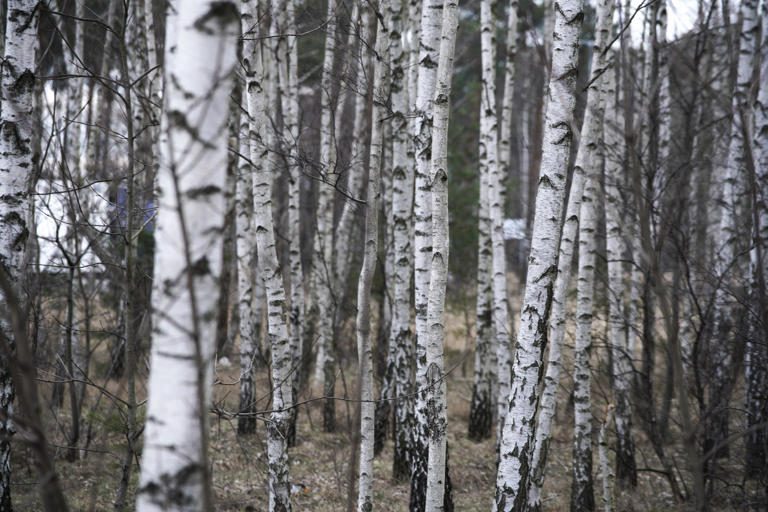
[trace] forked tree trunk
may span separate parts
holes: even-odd
[[[589,89],[580,146],[577,155],[560,242],[557,275],[555,279],[549,330],[549,355],[545,373],[531,462],[531,477],[528,489],[528,504],[534,510],[541,509],[541,490],[544,483],[552,425],[556,408],[558,390],[561,374],[561,355],[566,323],[567,294],[571,277],[574,251],[585,184],[585,173],[595,155],[596,146],[600,138],[602,91],[608,60],[603,50],[609,42],[613,16],[613,1],[601,0],[598,4],[598,15],[591,76],[592,81]]]
[[[555,14],[554,47],[548,93],[549,99],[544,132],[544,141],[530,256],[512,371],[513,379],[508,399],[509,411],[502,433],[499,465],[497,475],[495,506],[502,511],[523,510],[527,508],[527,492],[535,431],[535,415],[539,397],[538,385],[543,364],[543,345],[547,337],[546,328],[549,320],[552,297],[552,288],[557,271],[558,249],[560,237],[568,159],[573,131],[571,126],[574,114],[578,40],[583,16],[583,2],[579,0],[558,1]]]
[[[151,371],[148,386],[149,399],[137,507],[142,512],[176,509],[211,510],[213,503],[207,456],[208,442],[208,408],[210,403],[213,372],[215,317],[218,295],[217,280],[221,271],[221,253],[227,149],[227,126],[232,78],[236,64],[236,42],[239,35],[237,3],[227,1],[209,5],[189,0],[177,0],[175,14],[169,18],[166,45],[167,90],[165,95],[166,131],[161,149],[165,166],[161,171],[158,219],[154,308],[158,314],[151,354]]]

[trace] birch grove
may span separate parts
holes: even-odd
[[[130,0],[7,0],[0,15],[0,228],[0,510],[195,510],[335,511],[764,510],[768,472],[768,326],[768,205],[768,2],[764,0],[559,0],[555,1],[351,0]]]

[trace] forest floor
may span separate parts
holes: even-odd
[[[57,467],[73,511],[111,511],[124,460],[125,438],[123,416],[116,402],[92,386],[84,411],[83,439],[90,424],[93,440],[77,462],[64,461],[69,415],[67,401],[57,415],[47,404],[45,414],[50,438],[57,458]],[[294,488],[293,501],[295,511],[344,512],[350,491],[350,463],[356,430],[354,401],[336,401],[337,433],[324,433],[322,427],[322,400],[312,401],[308,390],[299,400],[310,400],[300,411],[296,447],[290,449],[290,475]],[[494,438],[479,443],[468,440],[467,425],[472,385],[472,351],[467,337],[473,315],[455,310],[449,314],[447,325],[446,367],[451,371],[448,378],[450,474],[456,512],[489,511],[494,492],[495,472]],[[236,421],[217,414],[211,417],[211,450],[217,511],[267,511],[266,429],[261,422],[255,435],[245,437],[236,435]],[[573,417],[569,391],[572,387],[567,375],[560,390],[554,437],[550,446],[547,478],[543,496],[544,511],[560,511],[569,509]],[[686,509],[675,504],[665,478],[657,471],[660,465],[645,437],[635,428],[638,466],[641,470],[637,490],[617,493],[618,511],[661,511]],[[391,481],[392,441],[388,440],[385,450],[375,461],[374,501],[377,511],[403,512],[408,510],[409,484]],[[16,511],[41,511],[30,452],[17,434],[15,438],[13,488]],[[604,347],[597,341],[593,356],[593,387],[595,440],[609,394]],[[226,367],[218,365],[215,392],[217,408],[234,412],[238,403],[237,364]],[[354,367],[347,367],[337,380],[337,396],[354,397]],[[260,370],[257,379],[257,395],[265,397],[259,407],[268,409],[269,378],[265,370]],[[717,510],[741,510],[732,497],[724,496],[714,504]],[[108,352],[105,347],[94,352],[95,371],[108,365]],[[594,464],[596,503],[600,508],[601,484],[595,443]],[[124,397],[126,383],[112,380],[104,385],[111,393]],[[686,461],[681,452],[672,452],[675,462],[681,469]],[[50,395],[49,384],[42,383],[41,394],[48,405]],[[129,494],[132,499],[138,477],[135,465]],[[141,380],[139,400],[146,394]]]

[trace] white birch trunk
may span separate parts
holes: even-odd
[[[298,52],[297,45],[294,0],[279,0],[273,6],[272,27],[271,31],[273,35],[272,49],[277,70],[278,95],[282,113],[282,149],[288,169],[288,240],[290,300],[289,321],[291,364],[291,391],[294,402],[298,393],[302,350],[304,294],[303,273],[301,259],[301,232],[300,219],[301,197],[301,170],[298,163],[299,151],[299,116],[297,62]],[[291,446],[295,444],[296,427],[295,422],[297,410],[292,408],[287,442]]]
[[[513,379],[508,399],[509,411],[502,433],[495,502],[497,509],[502,511],[521,510],[527,508],[527,489],[530,476],[529,469],[534,442],[536,409],[539,399],[538,383],[542,373],[543,357],[542,351],[549,317],[553,283],[557,273],[558,249],[562,227],[561,221],[565,191],[565,185],[575,103],[575,88],[578,42],[583,14],[583,2],[579,0],[566,0],[558,2],[555,16],[554,43],[551,75],[549,82],[549,103],[545,118],[543,152],[533,229],[531,250],[512,371]]]
[[[632,364],[628,347],[628,327],[624,307],[627,288],[624,277],[624,245],[623,238],[628,235],[623,230],[622,198],[618,192],[625,182],[624,159],[625,154],[623,102],[621,88],[616,95],[616,73],[609,69],[606,79],[606,118],[604,126],[604,145],[606,153],[605,166],[605,195],[606,253],[608,277],[609,341],[613,364],[612,372],[615,409],[614,413],[617,447],[616,445],[617,474],[620,481],[624,481],[634,486],[638,483],[634,453],[634,444],[631,428],[631,404],[630,399],[632,372]]]
[[[585,184],[585,171],[594,157],[596,146],[601,134],[600,129],[603,96],[602,85],[605,79],[605,71],[609,63],[603,50],[609,42],[613,16],[613,1],[601,0],[597,5],[598,11],[591,77],[592,82],[589,89],[580,146],[577,155],[560,242],[559,253],[549,325],[549,354],[544,379],[531,462],[531,477],[528,489],[528,503],[533,510],[541,509],[541,491],[543,486],[553,419],[555,413],[561,374],[561,355],[566,323],[567,292],[571,278],[573,257]]]
[[[508,161],[499,162],[498,117],[496,107],[496,50],[496,41],[495,36],[496,20],[493,14],[493,4],[487,0],[481,3],[481,37],[483,80],[481,123],[481,160],[485,159],[488,171],[488,199],[490,219],[490,234],[492,249],[491,261],[492,279],[492,312],[495,355],[497,365],[498,397],[508,397],[511,380],[511,356],[510,352],[511,336],[509,321],[507,293],[506,254],[503,229],[504,215],[505,182],[504,175]],[[501,433],[508,409],[504,399],[497,400],[498,426],[497,431]],[[510,63],[508,62],[506,79],[510,79]],[[504,147],[505,158],[510,158],[510,152]]]
[[[600,475],[602,486],[602,507],[604,512],[613,512],[615,504],[615,478],[608,439],[608,430],[613,419],[614,410],[612,405],[609,405],[604,419],[599,430],[598,443]]]
[[[207,460],[208,438],[207,414],[211,396],[215,322],[218,293],[217,279],[221,270],[221,248],[224,223],[228,120],[231,80],[236,63],[236,42],[239,34],[237,5],[233,2],[201,3],[188,0],[178,0],[174,17],[175,29],[168,32],[166,63],[168,86],[165,97],[167,117],[162,155],[161,192],[158,211],[154,306],[157,316],[151,354],[147,416],[137,507],[140,512],[167,510],[211,510],[212,494]]]
[[[428,332],[427,313],[432,245],[431,191],[429,173],[431,161],[433,105],[436,80],[436,68],[442,21],[443,0],[423,0],[419,34],[419,60],[416,90],[414,141],[414,149],[416,164],[414,202],[414,294],[416,341],[416,381],[419,385],[414,406],[415,425],[413,435],[413,451],[411,485],[411,510],[424,510],[427,484],[427,394],[424,385],[426,381]]]
[[[495,391],[495,383],[493,379],[497,372],[491,369],[491,357],[496,351],[493,311],[493,282],[492,278],[493,252],[491,232],[490,204],[492,200],[490,190],[491,166],[497,167],[496,155],[497,151],[495,73],[495,18],[493,11],[495,2],[484,0],[481,4],[481,55],[482,67],[481,76],[479,154],[478,255],[476,311],[476,335],[475,376],[470,414],[469,434],[472,439],[481,440],[490,436],[493,413],[492,398]]]
[[[427,315],[428,344],[426,353],[427,417],[427,435],[429,450],[427,488],[425,506],[425,512],[444,511],[446,468],[447,403],[443,352],[445,333],[444,317],[449,251],[448,168],[448,131],[451,87],[458,22],[458,0],[446,0],[443,5],[441,35],[433,108],[432,153],[430,169],[432,229],[432,253],[430,270]]]
[[[240,115],[240,135],[239,152],[246,158],[240,157],[236,185],[236,231],[238,298],[240,348],[240,383],[238,429],[238,434],[250,434],[256,431],[256,411],[254,383],[254,373],[257,339],[258,334],[254,328],[256,322],[253,316],[253,301],[254,283],[257,273],[255,247],[255,235],[252,228],[253,220],[253,186],[251,165],[246,159],[250,152],[249,135],[250,124],[246,113]],[[250,16],[244,10],[241,17],[244,28],[252,22]],[[244,67],[250,66],[251,58],[245,58]]]
[[[29,191],[33,189],[34,169],[32,138],[34,134],[34,93],[37,47],[38,9],[36,0],[9,0],[7,4],[3,58],[3,63],[0,73],[0,131],[0,266],[11,284],[20,292],[24,271],[27,238],[30,228],[27,223],[31,209]],[[11,510],[11,438],[15,431],[12,417],[14,413],[13,403],[15,392],[8,361],[5,356],[0,356],[0,509]],[[0,325],[4,335],[12,347],[14,343],[12,331],[3,314]],[[0,306],[4,311],[8,308],[4,294],[0,291]]]
[[[364,257],[358,286],[357,297],[358,310],[356,322],[357,332],[357,344],[360,372],[361,439],[359,468],[357,508],[359,512],[370,512],[373,508],[373,491],[374,425],[375,405],[373,398],[373,362],[371,342],[371,288],[377,262],[381,189],[381,174],[384,144],[383,130],[388,114],[386,105],[389,94],[389,81],[387,65],[387,49],[389,34],[383,20],[379,20],[376,48],[377,57],[375,64],[370,159],[365,224]],[[382,9],[387,6],[379,4]]]
[[[393,478],[399,481],[407,481],[410,475],[410,437],[413,424],[411,395],[413,391],[412,373],[413,369],[413,338],[411,330],[411,281],[413,269],[413,249],[411,242],[413,227],[413,197],[414,177],[412,156],[409,152],[410,140],[408,122],[410,92],[407,72],[409,53],[403,30],[403,4],[398,1],[391,1],[387,3],[388,11],[390,45],[389,52],[392,114],[392,220],[394,244],[394,261],[392,318],[389,339],[390,346],[394,348],[394,404],[394,439]]]
[[[336,151],[334,129],[334,106],[332,100],[332,88],[335,52],[336,22],[336,0],[328,0],[324,64],[320,90],[321,102],[320,154],[322,179],[318,191],[317,224],[314,246],[314,252],[312,274],[315,304],[318,311],[317,322],[317,357],[314,378],[316,386],[328,397],[333,397],[335,390],[335,356],[333,346],[333,322],[336,298],[333,294],[333,258],[334,185],[337,179],[336,166]],[[323,424],[326,431],[331,432],[335,430],[335,402],[329,399],[324,404]]]
[[[593,314],[594,276],[595,257],[596,205],[597,197],[596,188],[601,161],[597,148],[600,137],[602,118],[600,91],[595,91],[597,96],[597,108],[592,115],[594,127],[589,140],[583,139],[585,152],[588,156],[583,163],[584,183],[579,220],[579,263],[577,287],[576,328],[574,364],[574,430],[573,473],[571,501],[571,510],[575,512],[594,510],[595,506],[592,473],[592,431],[590,354],[592,341],[591,333]]]
[[[492,266],[492,247],[490,234],[489,195],[489,171],[485,146],[487,141],[483,138],[492,135],[483,133],[488,129],[484,114],[486,93],[485,86],[481,95],[480,114],[481,118],[480,141],[478,216],[478,238],[476,316],[475,324],[476,338],[474,382],[470,415],[469,434],[472,439],[481,440],[489,436],[493,417],[492,397],[496,389],[497,370],[491,367],[491,359],[496,349],[494,336],[492,310],[493,295]],[[483,53],[487,48],[483,47]]]
[[[491,205],[493,256],[493,273],[494,317],[496,341],[495,342],[498,386],[495,400],[497,409],[497,445],[500,440],[504,422],[508,408],[505,400],[497,397],[507,397],[511,381],[511,352],[512,334],[509,321],[506,285],[506,254],[503,236],[503,223],[506,189],[505,185],[506,177],[511,174],[512,150],[512,127],[514,120],[515,59],[517,54],[518,24],[518,0],[509,0],[507,11],[506,55],[503,92],[500,120],[498,163],[496,171],[499,175],[496,185],[498,186],[498,206]],[[528,184],[522,177],[527,177],[528,170],[522,159],[518,171],[521,187]],[[502,278],[499,272],[503,272],[503,283]],[[492,61],[491,66],[496,66]]]
[[[275,170],[274,155],[272,151],[275,135],[269,124],[268,113],[276,102],[275,77],[268,74],[274,67],[267,61],[271,56],[267,49],[256,45],[252,73],[247,76],[248,110],[250,118],[250,160],[256,164],[253,175],[253,192],[254,208],[253,227],[256,237],[259,273],[265,287],[267,310],[267,331],[271,349],[272,410],[267,427],[267,450],[269,474],[269,512],[287,512],[291,511],[287,439],[292,404],[291,355],[288,327],[288,305],[276,248],[272,206],[272,186]],[[255,5],[243,0],[243,10],[249,9],[253,20],[257,19]],[[269,92],[264,86],[271,87]]]

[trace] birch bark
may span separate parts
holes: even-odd
[[[592,430],[590,357],[592,338],[591,333],[593,314],[594,277],[595,257],[596,203],[598,199],[596,192],[597,174],[601,165],[601,156],[597,148],[601,137],[602,111],[600,98],[602,91],[595,91],[598,98],[595,112],[592,114],[594,127],[589,140],[584,140],[587,157],[583,163],[584,184],[579,217],[579,263],[577,288],[576,331],[574,366],[574,419],[573,480],[571,496],[571,510],[575,512],[580,511],[593,511],[595,506],[592,471]]]
[[[605,166],[605,196],[606,252],[608,275],[609,341],[613,364],[612,372],[615,409],[613,413],[616,433],[616,471],[618,480],[633,486],[637,486],[637,473],[634,452],[634,442],[631,429],[631,407],[630,396],[632,377],[632,363],[628,345],[628,328],[624,305],[627,294],[627,285],[624,279],[624,266],[623,261],[625,232],[619,191],[626,178],[624,168],[625,156],[624,135],[623,96],[621,88],[616,91],[616,73],[609,71],[606,77],[606,121],[604,127],[604,135],[606,155]]]
[[[585,172],[595,155],[595,151],[600,135],[604,83],[606,70],[609,65],[607,54],[603,52],[609,41],[613,17],[613,1],[601,0],[597,5],[596,37],[593,54],[593,61],[580,146],[577,155],[560,242],[557,275],[555,279],[549,330],[550,345],[541,398],[532,455],[531,477],[528,489],[528,504],[534,510],[541,509],[541,490],[543,485],[553,418],[555,413],[561,370],[561,357],[566,321],[567,292],[571,278],[573,257],[585,183]]]
[[[553,57],[548,91],[549,101],[545,119],[543,151],[529,265],[512,370],[513,379],[508,399],[509,411],[502,433],[495,502],[498,511],[524,510],[527,506],[527,489],[530,476],[529,472],[535,432],[535,414],[539,399],[538,383],[542,375],[542,354],[552,299],[552,289],[557,270],[558,257],[557,253],[562,229],[561,221],[565,191],[568,158],[572,136],[578,40],[583,16],[583,2],[579,0],[566,0],[556,4]]]
[[[336,150],[334,130],[334,107],[332,99],[332,85],[335,55],[336,21],[336,0],[328,0],[324,64],[321,82],[321,108],[320,155],[323,182],[320,183],[318,192],[317,225],[314,243],[314,259],[312,271],[315,305],[318,310],[317,324],[318,328],[317,339],[318,348],[314,380],[326,397],[333,397],[335,392],[335,357],[333,345],[333,321],[336,298],[333,294],[333,251],[334,187],[336,179]],[[326,432],[335,432],[335,401],[329,398],[324,402],[323,415],[323,425]]]
[[[282,274],[276,250],[272,205],[272,187],[275,171],[275,156],[272,151],[275,135],[269,124],[268,112],[276,105],[276,79],[268,74],[275,68],[268,61],[271,55],[267,48],[256,46],[254,56],[255,74],[249,75],[246,85],[250,123],[250,160],[256,164],[253,175],[254,215],[253,219],[259,262],[259,272],[265,288],[267,309],[267,329],[271,350],[272,409],[267,427],[267,450],[269,474],[269,512],[291,512],[287,438],[292,404],[291,351],[288,329],[288,307]],[[253,20],[257,20],[255,3],[243,0],[243,11],[249,10]]]
[[[424,0],[422,4],[419,35],[419,54],[414,126],[414,150],[416,161],[414,201],[414,294],[416,341],[416,382],[421,384],[415,398],[414,411],[415,422],[413,436],[410,508],[417,511],[424,510],[427,482],[428,447],[427,442],[427,393],[422,383],[426,382],[428,330],[427,313],[432,245],[431,189],[429,176],[432,148],[433,103],[436,80],[436,71],[442,21],[443,0]]]
[[[496,171],[499,175],[493,184],[498,188],[498,205],[493,205],[494,197],[491,206],[493,257],[493,283],[496,362],[497,366],[496,375],[498,382],[496,403],[497,411],[497,438],[499,441],[508,408],[504,399],[497,399],[508,395],[511,382],[511,353],[512,333],[509,329],[508,307],[506,285],[506,254],[503,238],[503,221],[506,195],[505,178],[511,173],[512,149],[511,133],[513,121],[515,77],[515,62],[517,54],[518,22],[518,0],[510,0],[508,4],[506,46],[506,57],[501,114],[500,119],[501,124],[499,139],[498,164]],[[521,188],[526,187],[527,166],[521,164],[519,170]]]
[[[256,355],[256,337],[260,334],[253,329],[256,323],[253,314],[254,296],[254,281],[257,275],[254,232],[252,228],[253,220],[253,183],[251,165],[242,156],[239,160],[238,174],[236,182],[236,228],[238,295],[240,350],[240,379],[238,429],[238,434],[250,434],[256,431],[256,411],[254,381],[254,370]],[[247,157],[250,147],[248,138],[250,125],[247,114],[242,112],[240,119],[239,153]],[[243,65],[247,74],[251,73],[252,55],[253,45],[245,43]],[[241,14],[242,26],[249,27],[253,22],[248,12],[243,10]],[[246,28],[246,37],[252,37],[247,32]]]
[[[428,458],[428,477],[425,507],[426,512],[445,511],[447,408],[443,352],[445,335],[444,328],[445,295],[448,273],[449,241],[448,192],[448,128],[450,109],[450,99],[458,21],[458,0],[446,0],[443,6],[441,34],[433,108],[432,153],[430,168],[432,229],[432,254],[430,267],[427,318],[428,341],[426,355],[427,408],[426,412],[429,453]]]
[[[495,1],[483,0],[481,4],[481,75],[479,157],[478,252],[476,315],[476,335],[475,376],[470,414],[469,436],[477,441],[490,437],[493,414],[493,399],[496,371],[490,367],[496,351],[494,319],[493,256],[491,210],[492,195],[491,186],[491,173],[497,173],[497,141],[495,66],[495,16],[493,12]],[[502,385],[499,381],[498,395],[503,395]]]
[[[24,271],[26,243],[30,228],[27,224],[30,208],[29,190],[33,189],[34,165],[32,146],[34,130],[34,92],[36,63],[38,15],[37,0],[8,0],[6,13],[3,63],[0,73],[0,171],[0,267],[10,283],[19,291]],[[11,510],[11,438],[15,431],[12,419],[15,391],[8,359],[4,354],[0,359],[0,510]],[[3,317],[0,321],[0,328],[12,347],[15,343],[11,327]],[[0,292],[0,308],[7,310],[7,298]]]
[[[357,326],[357,344],[360,372],[361,439],[358,487],[358,512],[368,512],[373,510],[373,491],[374,425],[375,405],[373,401],[373,364],[371,341],[371,320],[370,316],[371,288],[377,262],[381,192],[381,174],[384,144],[383,127],[388,115],[386,103],[389,95],[388,57],[387,52],[389,34],[383,19],[378,20],[376,51],[377,56],[374,67],[374,85],[370,157],[365,224],[364,259],[358,284],[357,300],[358,310],[356,322]],[[379,5],[382,10],[388,6],[385,1]]]
[[[413,248],[411,244],[413,221],[412,217],[414,177],[412,157],[409,153],[409,131],[408,127],[409,99],[413,92],[409,90],[409,83],[407,75],[409,52],[403,29],[403,3],[396,0],[387,2],[389,27],[389,59],[391,88],[392,122],[392,216],[394,247],[393,303],[391,329],[389,335],[389,343],[394,349],[393,388],[394,404],[394,437],[393,478],[399,481],[407,481],[410,475],[410,437],[413,424],[411,395],[413,391],[413,338],[411,330],[411,281],[413,270]]]
[[[224,196],[227,155],[227,123],[231,82],[236,60],[236,42],[239,35],[237,5],[233,2],[202,3],[189,0],[178,0],[173,21],[176,27],[168,32],[166,66],[168,88],[165,96],[167,120],[162,148],[161,196],[158,214],[154,309],[158,312],[151,354],[151,371],[148,386],[149,398],[141,474],[136,507],[141,512],[167,510],[208,510],[213,506],[207,458],[208,438],[207,414],[212,386],[213,339],[218,290],[216,281],[221,270],[221,249],[225,202]]]

